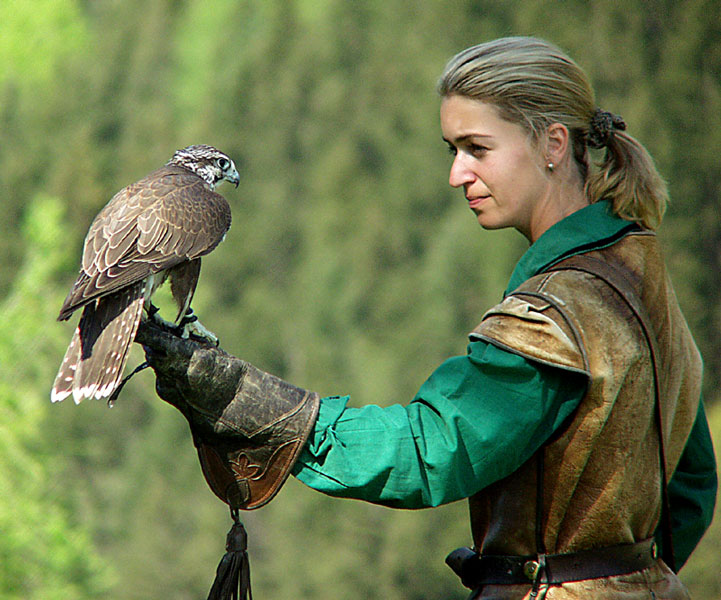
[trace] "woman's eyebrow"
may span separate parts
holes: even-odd
[[[443,136],[443,139],[445,142],[450,144],[453,143],[461,143],[466,141],[472,138],[477,138],[492,139],[494,136],[477,133],[469,133],[460,136],[456,138],[452,141]]]

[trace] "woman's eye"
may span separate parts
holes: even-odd
[[[469,153],[476,157],[480,157],[480,156],[484,155],[487,150],[487,148],[483,146],[475,144],[471,144],[469,147]]]
[[[450,152],[448,153],[454,156],[457,154],[457,149],[453,146],[449,144],[447,147],[447,151]]]

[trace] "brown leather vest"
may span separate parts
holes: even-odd
[[[553,271],[532,277],[485,315],[479,326],[470,334],[471,339],[481,339],[542,363],[586,374],[590,380],[586,395],[566,424],[540,450],[544,455],[542,534],[547,553],[564,553],[643,540],[654,536],[661,510],[661,495],[658,436],[654,418],[654,377],[648,346],[639,323],[624,300],[601,279],[578,271]],[[658,343],[659,390],[663,416],[666,459],[670,476],[679,460],[697,413],[701,383],[701,359],[670,284],[656,237],[651,232],[635,232],[607,248],[587,253],[620,269],[632,285],[647,311]],[[484,554],[529,555],[536,553],[536,456],[512,474],[469,498],[474,545]],[[661,563],[655,576],[669,591],[678,587],[669,597],[686,597],[672,572]],[[600,581],[590,580],[565,585],[547,598],[573,598],[572,588]],[[522,597],[521,590],[491,588],[493,597]],[[615,586],[620,578],[606,578],[605,585]]]

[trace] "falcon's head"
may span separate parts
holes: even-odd
[[[175,165],[186,169],[198,175],[213,189],[224,180],[234,184],[237,189],[239,182],[239,176],[234,163],[226,154],[209,145],[192,145],[175,152],[168,165]]]

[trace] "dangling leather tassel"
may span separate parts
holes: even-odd
[[[234,523],[226,538],[226,553],[221,560],[216,571],[216,577],[209,594],[207,600],[252,600],[252,592],[250,586],[250,570],[247,552],[247,534],[239,518],[239,511],[231,508],[231,513]]]

